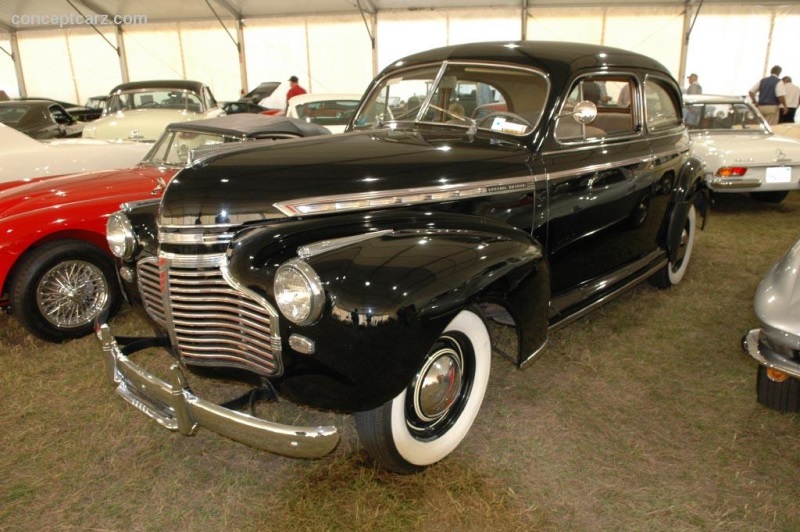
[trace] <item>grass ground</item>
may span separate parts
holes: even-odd
[[[168,433],[120,400],[105,381],[100,352],[93,337],[54,346],[33,339],[6,315],[0,321],[0,530],[74,529],[113,530],[382,530],[427,529],[500,530],[641,530],[646,529],[797,530],[800,526],[800,417],[768,411],[755,402],[755,362],[741,352],[738,340],[756,321],[752,311],[753,294],[764,272],[800,235],[800,192],[778,205],[757,204],[742,196],[718,199],[707,230],[699,235],[687,278],[678,288],[661,292],[645,284],[553,335],[545,357],[521,372],[496,356],[489,391],[473,430],[450,458],[418,475],[405,478],[374,469],[359,446],[351,418],[331,415],[329,420],[344,427],[343,442],[332,456],[319,461],[295,461],[258,452],[204,431],[191,439]],[[115,319],[115,332],[146,330],[129,311]]]

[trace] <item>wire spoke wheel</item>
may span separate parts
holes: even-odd
[[[45,272],[37,286],[36,301],[39,311],[46,320],[57,327],[69,328],[91,323],[99,314],[106,304],[109,296],[109,287],[101,269],[92,263],[80,260],[69,260],[57,264]]]

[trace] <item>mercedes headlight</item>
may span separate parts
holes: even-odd
[[[122,212],[116,212],[109,217],[107,223],[107,241],[112,254],[123,259],[128,259],[134,254],[136,241],[132,225],[128,217]]]
[[[277,304],[282,314],[293,323],[300,325],[307,325],[317,320],[322,312],[325,300],[323,287],[315,271],[305,262],[298,260],[292,260],[281,266],[276,273],[274,281],[274,291]]]

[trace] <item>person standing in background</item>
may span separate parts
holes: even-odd
[[[770,76],[764,78],[757,83],[750,89],[749,94],[750,98],[757,106],[764,117],[770,125],[774,125],[778,123],[780,106],[782,106],[784,115],[787,111],[786,106],[784,85],[779,76],[782,70],[780,66],[776,65],[772,67]]]
[[[784,114],[780,115],[779,123],[794,123],[796,111],[800,103],[800,87],[792,83],[792,79],[790,76],[786,76],[782,79],[785,93],[785,101],[788,111]]]
[[[693,94],[702,94],[702,86],[698,82],[698,75],[695,73],[691,73],[687,78],[689,84],[686,90],[686,94],[692,95]]]
[[[286,96],[287,102],[293,97],[299,95],[306,94],[307,91],[299,85],[297,76],[291,76],[289,79],[290,87],[288,91]]]

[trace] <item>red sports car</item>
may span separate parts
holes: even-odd
[[[119,209],[121,203],[159,198],[167,184],[180,169],[191,163],[194,155],[215,149],[221,144],[258,139],[274,140],[328,134],[325,128],[297,120],[253,114],[243,114],[198,121],[171,124],[138,166],[130,169],[69,175],[9,186],[0,192],[0,307],[10,311],[30,332],[47,341],[59,341],[84,335],[91,332],[94,319],[104,310],[115,312],[122,300],[112,257],[106,241],[106,224],[108,216]]]

